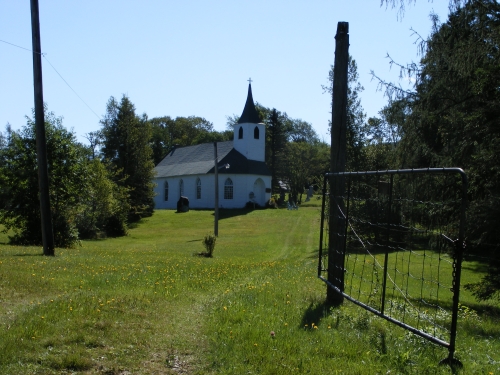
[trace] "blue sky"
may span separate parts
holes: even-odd
[[[287,112],[289,116],[310,122],[321,138],[329,143],[327,127],[330,116],[330,97],[322,92],[321,85],[326,84],[330,66],[334,61],[336,27],[339,21],[350,22],[350,53],[357,62],[360,81],[365,89],[361,97],[363,107],[368,116],[375,116],[387,101],[369,74],[371,70],[385,79],[398,82],[399,70],[390,68],[386,57],[388,53],[398,62],[408,63],[419,59],[412,28],[425,38],[431,30],[429,14],[433,10],[444,22],[448,13],[448,0],[420,0],[407,6],[403,17],[398,16],[397,10],[380,6],[380,0],[266,0],[175,1],[171,0],[87,0],[83,1],[39,0],[42,52],[44,99],[51,111],[64,118],[63,124],[74,131],[80,141],[85,142],[83,135],[100,128],[99,119],[105,112],[106,104],[111,95],[119,99],[125,93],[135,105],[138,114],[146,113],[150,118],[160,116],[201,116],[212,122],[216,130],[225,130],[227,116],[241,114],[246,98],[248,80],[251,76],[254,99],[265,106]],[[23,126],[34,105],[31,53],[12,44],[31,50],[30,0],[1,0],[0,6],[0,46],[0,132],[9,122],[15,130]]]

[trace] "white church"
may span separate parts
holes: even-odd
[[[259,117],[254,104],[250,83],[248,89],[247,101],[238,123],[234,128],[234,141],[217,142],[218,190],[218,196],[219,208],[243,208],[249,202],[257,204],[263,208],[271,195],[271,174],[265,162],[265,125],[259,121]],[[193,146],[179,147],[174,148],[155,168],[156,175],[155,180],[155,209],[176,209],[178,200],[181,196],[189,198],[189,209],[213,209],[215,205],[215,151],[214,143],[206,143]]]

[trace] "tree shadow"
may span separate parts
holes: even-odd
[[[253,209],[219,209],[219,220],[229,219],[229,218],[247,215],[248,214],[254,211]]]
[[[315,249],[310,252],[310,255],[307,255],[307,259],[317,259],[319,256],[319,250],[317,249]],[[328,249],[323,249],[323,254],[327,255]]]
[[[42,253],[28,254],[30,253],[20,253],[14,254],[11,256],[22,257],[32,257],[44,256],[44,255],[43,251]]]
[[[489,264],[484,262],[476,261],[471,259],[466,262],[462,263],[462,270],[468,270],[473,272],[476,273],[486,274],[488,272]]]
[[[300,329],[306,325],[310,325],[313,323],[317,325],[324,318],[328,317],[330,310],[336,306],[326,300],[322,302],[310,302],[309,306],[305,310],[303,316],[301,320],[301,324]]]

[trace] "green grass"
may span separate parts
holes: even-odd
[[[326,287],[317,277],[317,248],[319,240],[319,211],[315,201],[308,206],[296,210],[222,211],[214,258],[194,256],[204,250],[202,239],[213,230],[213,213],[209,211],[191,211],[182,215],[171,211],[159,211],[130,231],[127,237],[85,242],[77,249],[56,249],[56,257],[43,257],[41,248],[8,246],[6,234],[0,236],[0,374],[123,374],[276,374],[308,373],[313,374],[449,374],[450,368],[437,365],[447,355],[447,351],[384,321],[347,302],[341,308],[331,309],[324,304]],[[462,292],[462,309],[457,342],[457,356],[464,364],[463,374],[494,374],[500,372],[500,346],[499,305],[479,304],[466,292]],[[482,271],[480,263],[465,263],[463,275],[464,282],[479,280]]]

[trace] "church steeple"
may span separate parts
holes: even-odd
[[[259,116],[254,104],[251,87],[251,78],[249,81],[248,93],[246,103],[243,111],[238,122],[238,124],[247,123],[252,123],[256,124],[260,123],[260,121]]]
[[[249,82],[247,99],[244,109],[238,122],[234,127],[234,131],[233,148],[249,160],[265,162],[265,125],[260,121],[259,116],[254,104],[251,87],[251,78]]]

